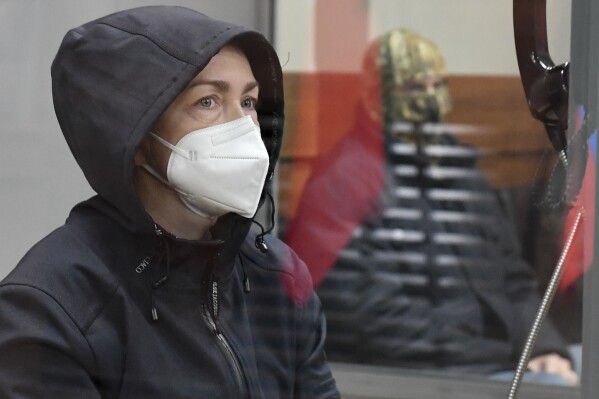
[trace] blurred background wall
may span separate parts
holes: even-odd
[[[313,161],[333,147],[354,123],[354,111],[363,89],[361,67],[364,50],[374,38],[391,29],[406,28],[416,31],[436,43],[444,56],[448,74],[448,84],[454,107],[446,119],[446,123],[465,124],[476,128],[476,134],[463,134],[457,139],[480,150],[486,155],[478,161],[494,188],[519,189],[530,184],[532,180],[546,175],[552,160],[539,167],[539,159],[550,146],[542,124],[532,118],[528,109],[520,80],[514,42],[512,0],[491,0],[482,2],[477,0],[303,0],[298,1],[277,1],[275,11],[275,41],[280,58],[285,61],[284,67],[286,94],[286,127],[279,171],[279,213],[285,221],[293,218],[304,185],[311,173]],[[569,59],[571,0],[547,0],[547,22],[550,53],[555,63],[560,64]],[[286,230],[283,221],[281,231]]]
[[[356,28],[347,15],[367,14],[368,35],[370,39],[392,28],[405,27],[424,34],[442,49],[449,74],[517,75],[518,71],[513,39],[512,0],[428,0],[424,1],[410,0],[334,0],[330,3],[344,4],[344,9],[330,15],[331,34],[350,34]],[[318,0],[307,0],[287,1],[276,1],[275,36],[280,58],[289,60],[284,70],[288,72],[306,72],[319,71],[352,72],[359,71],[361,66],[361,52],[353,50],[354,58],[350,59],[347,54],[338,55],[324,65],[319,61],[316,66],[314,36],[316,31],[314,13]],[[547,21],[549,48],[554,61],[557,65],[569,59],[571,0],[547,0]],[[361,43],[349,42],[355,47]],[[319,39],[326,33],[321,32]]]

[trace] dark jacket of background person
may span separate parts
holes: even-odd
[[[358,109],[355,126],[334,149],[318,161],[302,195],[298,211],[289,228],[287,240],[309,266],[327,316],[328,330],[326,349],[331,360],[428,369],[442,369],[486,374],[496,371],[514,369],[540,301],[533,272],[517,251],[514,234],[507,222],[494,193],[477,167],[475,150],[459,145],[450,135],[439,132],[434,124],[401,123],[396,114],[418,113],[418,106],[391,103],[392,83],[385,87],[394,71],[380,67],[375,78],[383,80],[379,94],[387,108],[382,109],[384,123],[373,118],[372,109],[362,104]],[[565,344],[547,321],[536,343],[535,354],[558,353],[567,357]],[[440,120],[439,102],[430,95],[416,99],[429,114],[415,115],[423,122]],[[387,67],[390,55],[377,45],[375,54],[367,54]]]
[[[521,258],[516,249],[511,228],[507,223],[495,196],[471,157],[444,160],[436,165],[464,168],[474,172],[469,179],[434,176],[402,176],[399,167],[417,166],[422,160],[415,156],[399,155],[391,150],[399,141],[387,135],[387,174],[383,191],[371,204],[371,211],[340,252],[336,262],[317,289],[325,310],[328,324],[327,355],[332,360],[432,369],[442,368],[484,373],[514,368],[539,304],[536,282],[531,268]],[[307,190],[321,191],[332,185],[342,199],[354,188],[368,184],[373,175],[351,172],[355,169],[374,169],[360,165],[369,160],[355,136],[381,133],[360,113],[355,131],[349,134],[343,144],[343,149],[329,165],[330,169],[313,180]],[[536,345],[535,354],[557,352],[567,356],[564,343],[552,327],[544,327]],[[460,149],[450,137],[443,136],[437,144]],[[418,198],[414,193],[423,186],[429,191]],[[473,195],[469,200],[458,199],[462,195]],[[455,220],[457,214],[463,214],[466,220]],[[415,214],[425,214],[424,223]],[[318,224],[310,224],[309,229],[319,229]]]
[[[304,264],[280,240],[267,236],[268,253],[260,252],[254,244],[256,233],[249,230],[253,220],[230,213],[219,218],[208,241],[188,241],[176,238],[154,224],[142,206],[133,187],[133,159],[137,146],[158,116],[226,43],[234,39],[247,56],[260,86],[261,104],[259,119],[272,170],[277,160],[282,132],[283,97],[280,67],[274,50],[260,34],[177,7],[147,7],[114,14],[67,32],[52,68],[54,103],[59,122],[70,148],[88,180],[98,195],[75,206],[65,224],[34,246],[0,285],[0,398],[334,398],[339,397],[323,354],[325,331],[323,314]]]

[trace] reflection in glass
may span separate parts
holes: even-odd
[[[499,192],[492,188],[477,162],[480,155],[488,155],[478,147],[464,144],[469,137],[485,136],[485,128],[442,121],[452,107],[442,55],[435,44],[413,31],[397,29],[378,37],[368,48],[364,57],[363,89],[354,118],[354,124],[332,149],[315,162],[285,235],[288,242],[308,264],[328,318],[327,352],[331,360],[445,371],[477,373],[506,379],[513,371],[539,302],[534,270],[522,258],[514,226],[510,223],[514,218]],[[537,343],[532,368],[540,371],[549,364],[564,366],[558,375],[536,375],[544,381],[567,384],[577,380],[570,368],[567,346],[551,323],[546,322]]]

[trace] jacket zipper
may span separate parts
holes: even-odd
[[[223,347],[225,356],[230,360],[236,380],[241,391],[243,398],[249,398],[249,393],[247,388],[246,379],[240,364],[231,346],[219,327],[217,321],[219,309],[218,296],[218,282],[211,278],[209,288],[210,286],[209,306],[203,306],[203,313],[206,321],[222,347]]]
[[[208,306],[202,305],[204,319],[205,319],[208,325],[217,338],[224,350],[225,356],[229,359],[233,369],[237,383],[240,389],[243,398],[250,398],[249,393],[245,377],[240,364],[231,346],[223,334],[218,325],[217,321],[219,309],[218,292],[218,282],[213,279],[212,275],[209,280],[210,294],[208,301]],[[155,234],[159,237],[163,235],[163,231],[156,223],[154,226]]]

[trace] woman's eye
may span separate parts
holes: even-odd
[[[243,108],[249,109],[253,109],[255,108],[256,100],[252,98],[247,98],[243,100],[241,104]]]
[[[198,104],[203,107],[208,108],[212,107],[214,102],[212,98],[207,97],[199,100]]]

